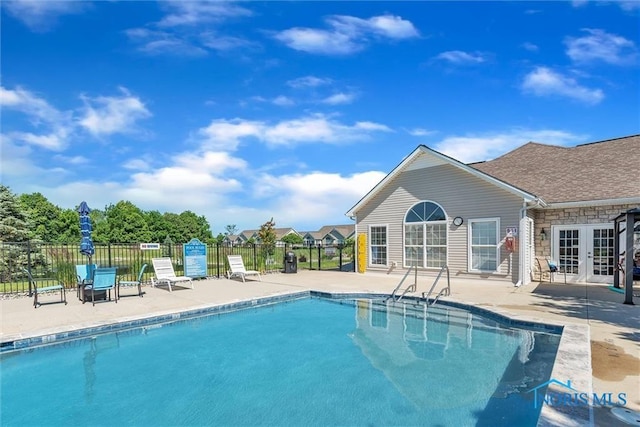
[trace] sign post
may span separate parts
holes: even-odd
[[[207,246],[196,238],[195,238],[183,245],[184,273],[185,276],[193,278],[207,278]]]

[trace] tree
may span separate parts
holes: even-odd
[[[284,236],[283,236],[281,240],[286,243],[291,245],[298,244],[302,244],[303,240],[301,236],[296,233],[290,233]]]
[[[275,251],[276,239],[276,234],[274,229],[275,225],[273,218],[270,219],[270,220],[261,225],[260,229],[258,232],[258,237],[261,242],[261,252],[264,260],[265,260],[271,257]]]
[[[109,242],[114,243],[148,242],[150,238],[150,233],[142,211],[132,203],[128,201],[120,201],[107,211],[107,218],[109,234]]]
[[[225,235],[236,235],[238,232],[237,226],[234,224],[229,224],[231,225],[226,225],[225,228],[226,231]]]
[[[0,242],[4,242],[0,248],[2,255],[0,258],[0,282],[10,281],[13,274],[20,272],[20,269],[28,266],[29,262],[31,246],[28,242],[29,238],[29,226],[27,215],[19,201],[18,197],[12,193],[8,187],[0,184]],[[32,264],[44,264],[44,257],[37,250],[31,254]]]
[[[50,202],[40,193],[35,193],[31,194],[23,194],[18,197],[23,210],[27,214],[29,225],[29,238],[39,240],[46,242],[53,242],[58,241],[58,236],[61,230],[55,226],[59,216],[61,213],[61,209]]]
[[[65,209],[60,211],[59,215],[53,223],[52,228],[59,230],[55,239],[54,242],[61,243],[75,243],[79,244],[81,240],[81,235],[79,221],[79,213],[74,209]]]
[[[164,216],[160,212],[156,210],[152,210],[144,213],[145,218],[150,234],[150,242],[161,242],[165,240],[170,234],[170,228]]]
[[[0,241],[5,242],[23,242],[29,240],[29,225],[27,215],[20,204],[18,199],[11,191],[8,187],[0,184]]]

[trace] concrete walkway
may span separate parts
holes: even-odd
[[[593,284],[569,285],[555,283],[533,284],[518,288],[504,282],[455,278],[451,282],[452,295],[444,299],[480,307],[521,319],[555,324],[588,326],[590,331],[593,392],[600,394],[607,392],[627,394],[627,408],[640,412],[640,298],[635,298],[635,306],[621,304],[625,297],[610,290],[606,286]],[[307,290],[313,290],[337,293],[354,292],[390,293],[400,280],[400,276],[369,273],[361,274],[330,271],[311,271],[303,270],[295,274],[271,274],[264,276],[262,282],[248,280],[245,284],[238,280],[214,279],[195,281],[195,289],[177,288],[170,294],[166,288],[143,287],[144,297],[133,296],[133,289],[123,290],[121,299],[117,303],[81,304],[74,291],[68,293],[68,305],[52,304],[33,309],[31,299],[22,298],[0,300],[1,321],[0,341],[4,342],[112,323],[116,321],[135,319],[263,297]],[[414,295],[427,291],[434,279],[418,276],[418,288]],[[595,416],[611,426],[608,412]],[[44,295],[42,302],[55,301],[57,297]]]

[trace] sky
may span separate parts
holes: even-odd
[[[273,217],[277,227],[292,227],[298,231],[314,231],[325,225],[353,223],[344,214],[421,143],[465,163],[493,159],[530,141],[566,146],[640,134],[640,1],[437,2],[433,1],[301,1],[295,2],[103,1],[99,2],[1,1],[1,123],[0,182],[17,194],[40,192],[60,208],[74,208],[83,200],[98,210],[126,199],[144,210],[179,213],[188,210],[207,217],[215,236],[233,223],[239,230],[255,229]]]

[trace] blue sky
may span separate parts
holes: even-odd
[[[1,115],[1,181],[16,193],[40,192],[60,207],[73,208],[83,200],[96,209],[127,199],[143,209],[178,213],[187,209],[206,216],[216,234],[232,223],[240,229],[256,228],[273,216],[277,226],[311,231],[327,224],[350,223],[343,214],[421,143],[464,162],[490,160],[529,141],[568,146],[640,133],[639,2],[418,2],[308,2],[134,2],[86,2],[2,1]]]

